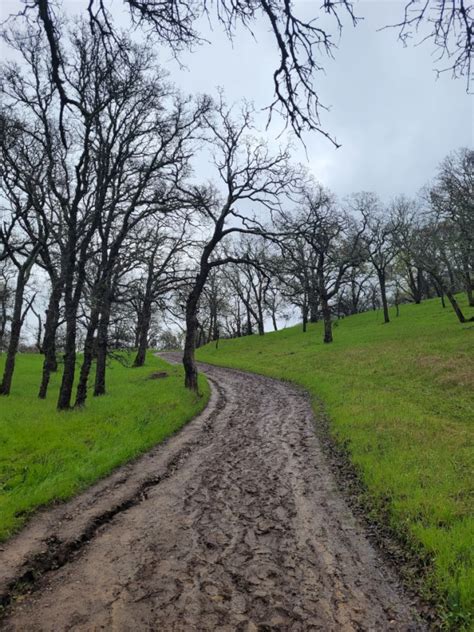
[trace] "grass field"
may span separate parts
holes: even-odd
[[[334,344],[323,345],[321,324],[312,325],[305,335],[298,326],[260,337],[255,336],[220,342],[218,351],[213,344],[199,350],[198,358],[208,362],[248,370],[297,383],[322,400],[330,417],[331,431],[337,441],[345,443],[370,495],[375,514],[389,521],[391,527],[412,547],[432,560],[431,569],[425,583],[426,595],[437,598],[448,627],[470,629],[474,600],[474,323],[460,325],[449,307],[443,310],[438,299],[416,305],[402,305],[398,319],[392,312],[392,323],[383,325],[380,312],[368,312],[339,321],[334,330]],[[464,300],[459,298],[466,315],[472,315]]]
[[[108,371],[108,394],[98,398],[90,398],[83,410],[58,413],[55,409],[60,374],[53,376],[48,399],[40,402],[36,396],[41,372],[42,356],[30,354],[19,354],[12,392],[9,397],[0,398],[0,540],[4,540],[23,524],[34,509],[58,499],[66,499],[105,475],[118,465],[135,457],[175,432],[205,406],[209,393],[207,382],[201,377],[200,389],[204,396],[198,398],[184,388],[182,367],[170,366],[148,353],[146,366],[139,368],[128,368],[114,360]],[[168,377],[161,379],[149,379],[150,373],[163,369],[168,372]],[[0,369],[3,369],[4,356],[0,356]]]

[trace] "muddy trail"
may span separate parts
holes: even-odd
[[[214,390],[208,408],[177,435],[133,463],[122,468],[74,500],[40,514],[0,552],[0,589],[5,607],[1,629],[11,631],[113,630],[128,631],[276,631],[424,630],[390,570],[366,538],[364,530],[342,499],[313,429],[314,420],[308,396],[289,385],[262,377],[216,367],[204,366]]]

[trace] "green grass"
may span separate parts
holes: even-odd
[[[198,358],[208,362],[243,369],[294,382],[304,387],[316,398],[322,399],[330,419],[331,431],[336,440],[347,445],[351,458],[367,488],[375,514],[384,517],[409,546],[432,560],[431,570],[424,583],[426,595],[437,598],[448,624],[457,629],[468,626],[474,607],[474,428],[474,323],[460,325],[449,307],[443,310],[438,299],[416,305],[403,305],[398,319],[393,312],[391,324],[383,324],[380,312],[368,312],[339,321],[334,330],[334,344],[323,345],[321,324],[312,325],[305,335],[298,326],[274,333],[220,342],[218,351],[212,344],[198,351]],[[464,300],[459,298],[466,315],[472,315]]]
[[[11,396],[0,398],[0,540],[4,540],[21,526],[34,509],[53,501],[67,499],[107,474],[117,466],[137,456],[172,434],[204,408],[209,396],[209,386],[203,377],[200,382],[201,398],[197,397],[184,388],[182,367],[170,366],[149,353],[146,366],[139,368],[128,368],[116,361],[112,362],[107,374],[109,394],[98,398],[90,397],[84,410],[57,412],[55,408],[60,374],[53,376],[47,401],[39,401],[36,396],[41,372],[42,357],[34,354],[19,354]],[[169,373],[168,377],[161,379],[148,379],[151,373],[163,369]],[[0,370],[5,358],[0,356]]]

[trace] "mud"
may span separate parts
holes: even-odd
[[[424,630],[424,626],[418,619],[391,570],[371,545],[362,527],[342,498],[314,431],[314,421],[308,396],[289,385],[263,377],[209,366],[205,370],[214,387],[209,408],[169,441],[97,485],[71,502],[41,514],[0,552],[0,589],[8,606],[0,629],[11,631],[109,630],[204,631],[343,631]]]

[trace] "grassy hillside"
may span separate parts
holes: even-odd
[[[204,396],[198,399],[184,388],[182,368],[170,366],[148,353],[147,365],[139,369],[126,367],[115,360],[108,371],[108,395],[98,398],[90,398],[84,410],[58,413],[55,408],[60,375],[54,375],[48,399],[42,402],[36,398],[43,357],[36,355],[19,355],[11,396],[0,398],[0,540],[4,539],[20,526],[35,508],[57,499],[66,499],[105,475],[118,465],[133,458],[172,434],[204,407],[208,398],[209,390],[205,379],[201,378],[200,388]],[[161,379],[148,379],[151,373],[163,369],[168,372],[168,377]],[[0,369],[3,369],[4,357],[0,357]]]
[[[352,459],[368,489],[376,513],[381,516],[412,546],[432,558],[432,571],[426,582],[426,591],[441,596],[447,621],[457,629],[467,622],[474,608],[474,324],[460,325],[449,307],[443,310],[438,300],[429,300],[420,305],[402,305],[398,319],[392,312],[392,323],[383,325],[380,312],[368,312],[339,321],[334,331],[334,344],[322,344],[322,328],[320,324],[312,325],[306,335],[297,327],[270,334],[220,342],[218,351],[211,345],[200,350],[197,357],[204,361],[243,369],[294,382],[304,387],[316,398],[321,398],[330,417],[331,430],[336,440],[347,444]],[[472,312],[460,296],[461,305],[470,316]]]

